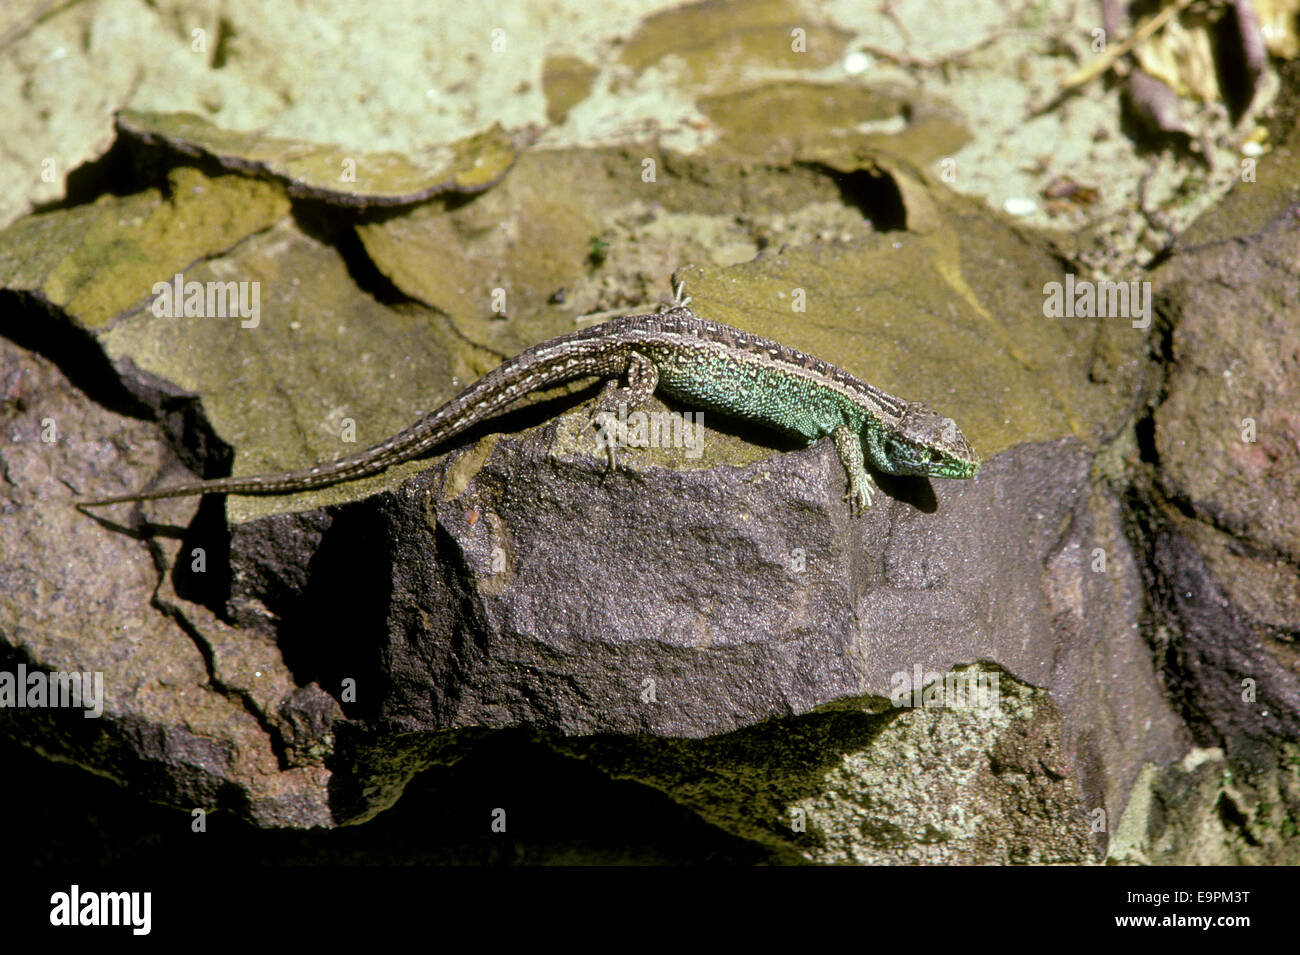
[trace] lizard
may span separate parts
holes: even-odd
[[[775,341],[697,316],[677,289],[677,304],[658,312],[622,316],[542,342],[513,357],[404,430],[360,452],[300,470],[209,479],[77,501],[78,508],[204,494],[278,495],[314,489],[368,476],[424,454],[538,389],[585,376],[610,379],[597,403],[598,410],[622,402],[635,409],[657,393],[808,440],[809,446],[829,435],[847,474],[850,511],[858,515],[871,505],[873,486],[864,461],[885,474],[969,478],[977,473],[981,461],[954,421],[921,404],[894,397],[825,361]],[[609,442],[610,465],[614,465],[613,443]]]

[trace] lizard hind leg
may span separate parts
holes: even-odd
[[[620,386],[616,380],[609,380],[597,399],[592,419],[599,428],[598,445],[604,448],[608,457],[610,471],[617,467],[617,445],[627,443],[627,427],[626,418],[629,411],[636,410],[646,404],[658,386],[659,375],[657,367],[649,358],[637,352],[631,352],[625,374],[627,386]]]

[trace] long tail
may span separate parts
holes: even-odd
[[[379,473],[391,466],[419,456],[534,390],[570,379],[604,373],[608,356],[599,364],[580,360],[548,361],[547,342],[528,350],[492,371],[424,418],[383,442],[337,460],[294,471],[196,481],[123,494],[77,500],[77,508],[214,493],[268,495],[315,489]]]
[[[269,495],[319,488],[381,472],[390,466],[417,456],[424,446],[422,440],[434,422],[434,417],[424,419],[390,439],[335,461],[295,471],[267,473],[258,475],[201,480],[122,494],[84,499],[75,502],[79,509],[132,501],[143,501],[211,493]],[[454,435],[458,429],[451,425],[441,433],[433,432],[435,444]]]

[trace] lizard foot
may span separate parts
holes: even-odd
[[[617,469],[617,447],[627,441],[627,427],[625,418],[621,419],[615,412],[598,407],[591,417],[593,425],[597,427],[597,450],[605,450],[608,460],[608,471]]]
[[[850,510],[854,515],[863,514],[872,503],[873,489],[871,480],[869,476],[864,476],[861,480],[854,478],[850,478],[850,487],[844,498],[850,503]]]

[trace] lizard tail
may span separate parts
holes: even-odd
[[[212,493],[270,494],[278,493],[277,488],[255,479],[232,478],[226,478],[189,482],[181,484],[114,495],[78,499],[74,503],[78,509],[103,506],[134,501],[145,501]],[[334,481],[322,481],[318,486],[326,486]]]

